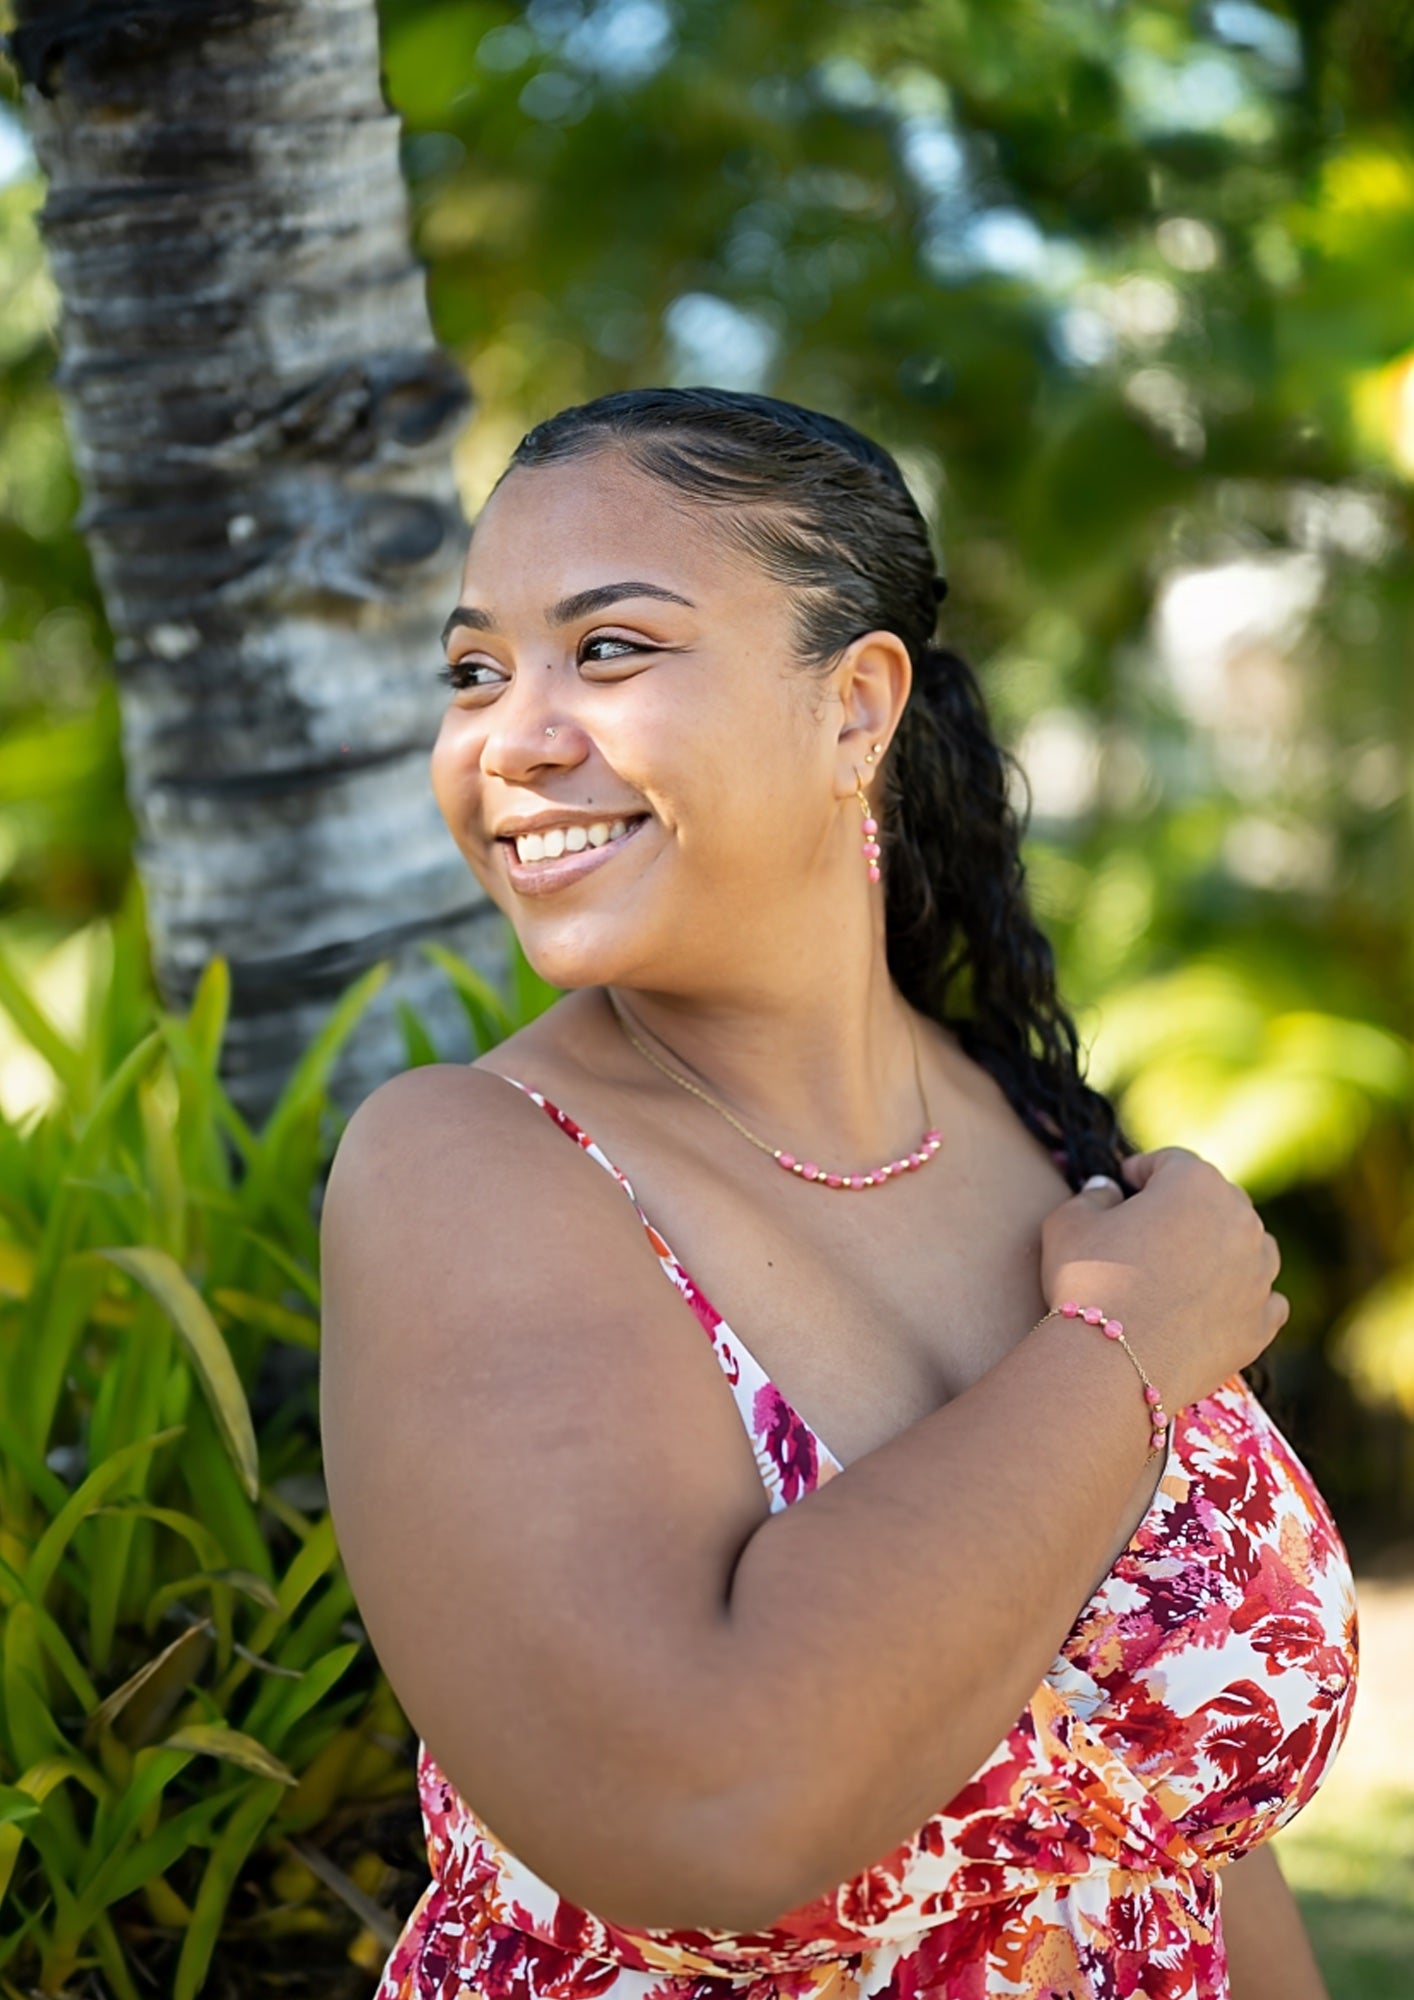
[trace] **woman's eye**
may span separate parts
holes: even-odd
[[[495,682],[476,678],[482,674],[505,678],[490,663],[474,659],[460,659],[443,666],[438,671],[438,677],[453,689],[459,691],[487,687]]]
[[[640,643],[612,635],[601,634],[592,636],[585,640],[581,649],[581,656],[603,661],[623,658],[649,649]],[[589,648],[609,647],[619,649],[606,655],[591,654]]]
[[[466,657],[441,666],[437,676],[455,691],[472,691],[493,689],[509,679],[504,671],[489,661]],[[582,663],[609,664],[654,650],[647,643],[607,634],[592,635],[582,642],[579,655]]]

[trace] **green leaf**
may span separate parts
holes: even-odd
[[[10,1789],[32,1796],[41,1807],[59,1783],[70,1779],[82,1785],[92,1793],[102,1807],[109,1797],[109,1788],[103,1778],[88,1762],[69,1751],[35,1760]],[[33,1819],[16,1816],[0,1826],[0,1905],[4,1902],[16,1859],[27,1833],[36,1834],[43,1819],[37,1814]]]
[[[486,978],[440,943],[424,939],[418,948],[447,974],[463,1006],[479,1053],[484,1053],[514,1032],[516,1024],[505,1002]]]
[[[403,1031],[407,1067],[412,1068],[438,1063],[441,1059],[431,1038],[421,1019],[409,1003],[401,999],[396,1002],[396,1012]]]
[[[132,1515],[153,1520],[167,1527],[186,1541],[200,1561],[209,1569],[219,1569],[226,1561],[226,1552],[218,1536],[204,1523],[185,1512],[156,1504],[136,1496],[121,1496],[92,1510],[96,1515],[109,1516]]]
[[[100,1149],[117,1114],[135,1086],[161,1054],[163,1043],[160,1033],[154,1030],[131,1049],[102,1087],[78,1137],[66,1166],[69,1182],[82,1182],[98,1165]],[[35,1313],[45,1313],[54,1276],[67,1249],[73,1226],[76,1187],[61,1184],[49,1211],[40,1248],[31,1300]]]
[[[125,1743],[135,1749],[148,1746],[160,1733],[174,1709],[201,1671],[210,1655],[212,1622],[208,1617],[189,1627],[109,1693],[89,1717],[84,1731],[83,1744],[88,1748],[104,1729],[115,1728]]]
[[[322,1097],[338,1055],[360,1017],[392,972],[392,960],[381,960],[366,971],[341,996],[323,1026],[298,1061],[260,1135],[261,1156],[267,1167],[277,1160],[292,1128],[308,1113],[312,1102]]]
[[[96,1909],[122,1901],[171,1868],[191,1847],[209,1844],[211,1822],[229,1805],[228,1793],[211,1794],[163,1820],[153,1832],[128,1849],[115,1845],[111,1870],[107,1864],[83,1895],[79,1912],[90,1922],[96,1921]],[[178,1765],[186,1765],[190,1752],[178,1755]]]
[[[286,1342],[317,1353],[320,1346],[320,1325],[317,1319],[260,1296],[231,1288],[222,1287],[212,1291],[212,1302],[239,1322]]]
[[[256,1738],[221,1724],[189,1724],[170,1734],[164,1741],[163,1748],[207,1755],[234,1764],[258,1777],[276,1780],[285,1786],[297,1783],[295,1775]]]
[[[50,1515],[56,1514],[68,1499],[68,1490],[57,1476],[19,1434],[4,1409],[0,1406],[0,1456],[23,1477],[29,1490]]]
[[[4,952],[0,949],[0,1006],[9,1016],[15,1028],[50,1066],[71,1101],[79,1105],[83,1104],[84,1070],[81,1055],[62,1035],[32,998]]]
[[[508,947],[513,1005],[518,1024],[523,1026],[543,1013],[563,996],[561,991],[542,978],[531,965],[515,932],[509,927]]]
[[[218,954],[208,962],[199,979],[187,1016],[187,1026],[193,1049],[212,1077],[218,1076],[220,1055],[229,1011],[231,983],[228,962]]]
[[[196,2000],[206,1976],[232,1890],[249,1853],[281,1800],[284,1785],[272,1783],[258,1785],[237,1805],[224,1832],[214,1844],[193,1909],[193,1918],[184,1938],[176,1970],[172,2000]]]
[[[105,1913],[94,1917],[92,1931],[100,1963],[117,2000],[148,2000],[140,1991],[130,1971],[117,1932]]]
[[[115,1246],[83,1253],[107,1259],[142,1285],[170,1317],[186,1347],[219,1430],[248,1497],[254,1502],[259,1493],[259,1458],[248,1403],[224,1337],[204,1299],[171,1256],[163,1250],[146,1246]]]
[[[314,1526],[277,1585],[278,1606],[259,1621],[248,1641],[249,1651],[262,1655],[268,1652],[275,1637],[289,1621],[305,1597],[338,1562],[338,1552],[331,1516],[326,1512]],[[233,1662],[216,1691],[216,1697],[224,1709],[229,1707],[232,1694],[251,1669],[244,1661]]]
[[[35,1600],[25,1579],[7,1563],[0,1559],[0,1590],[12,1602],[25,1602],[34,1616],[36,1634],[40,1643],[73,1692],[85,1712],[92,1710],[98,1703],[97,1691],[62,1628],[42,1604]]]
[[[317,1310],[321,1296],[318,1278],[286,1250],[267,1236],[251,1228],[243,1228],[242,1235],[262,1251]]]
[[[145,1077],[138,1087],[137,1094],[144,1135],[147,1170],[147,1195],[151,1213],[153,1242],[178,1259],[184,1251],[186,1196],[180,1160],[172,1127],[163,1109],[158,1079]]]
[[[295,1686],[283,1686],[271,1681],[261,1693],[270,1700],[253,1704],[249,1719],[252,1728],[258,1727],[264,1739],[274,1748],[281,1745],[296,1722],[318,1704],[364,1650],[360,1642],[351,1642],[334,1649],[306,1669]]]
[[[24,1573],[26,1585],[36,1601],[42,1600],[59,1562],[76,1529],[132,1467],[163,1444],[181,1435],[186,1426],[175,1425],[133,1442],[109,1456],[84,1479],[46,1529],[28,1561]]]

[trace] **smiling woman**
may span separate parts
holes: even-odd
[[[1341,1742],[1354,1693],[1355,1609],[1347,1558],[1319,1492],[1240,1376],[1286,1320],[1278,1247],[1243,1191],[1181,1147],[1135,1153],[1105,1096],[1086,1085],[1048,946],[1029,913],[1006,766],[974,675],[933,634],[945,587],[899,469],[883,449],[832,417],[760,396],[699,389],[632,391],[561,413],[526,436],[476,524],[446,642],[449,700],[430,765],[436,801],[467,863],[563,999],[474,1065],[421,1067],[374,1091],[345,1130],[325,1194],[322,1413],[331,1507],[370,1637],[419,1736],[418,1777],[433,1877],[385,1967],[378,2000],[840,1996],[1317,2000],[1322,1987],[1265,1840],[1313,1794]],[[1224,1903],[1249,1947],[1227,1967]]]

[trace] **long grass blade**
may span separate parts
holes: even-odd
[[[194,1906],[193,1917],[184,1939],[176,1970],[172,2000],[195,2000],[204,1981],[232,1890],[249,1853],[285,1793],[282,1785],[273,1782],[257,1786],[238,1804],[224,1832],[213,1847]]]
[[[43,1598],[55,1570],[77,1527],[99,1504],[131,1467],[163,1444],[181,1435],[186,1426],[178,1424],[137,1440],[111,1455],[89,1474],[62,1507],[34,1549],[24,1571],[27,1587],[37,1602]]]
[[[254,1502],[260,1491],[258,1450],[247,1399],[223,1335],[204,1299],[169,1253],[150,1245],[105,1247],[82,1254],[105,1258],[137,1281],[165,1310],[184,1342],[214,1418],[248,1496]]]

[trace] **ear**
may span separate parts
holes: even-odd
[[[839,797],[853,795],[858,771],[870,796],[911,689],[913,671],[907,648],[898,635],[885,629],[863,634],[846,649],[839,665],[837,691],[842,710],[838,741],[836,783]]]

